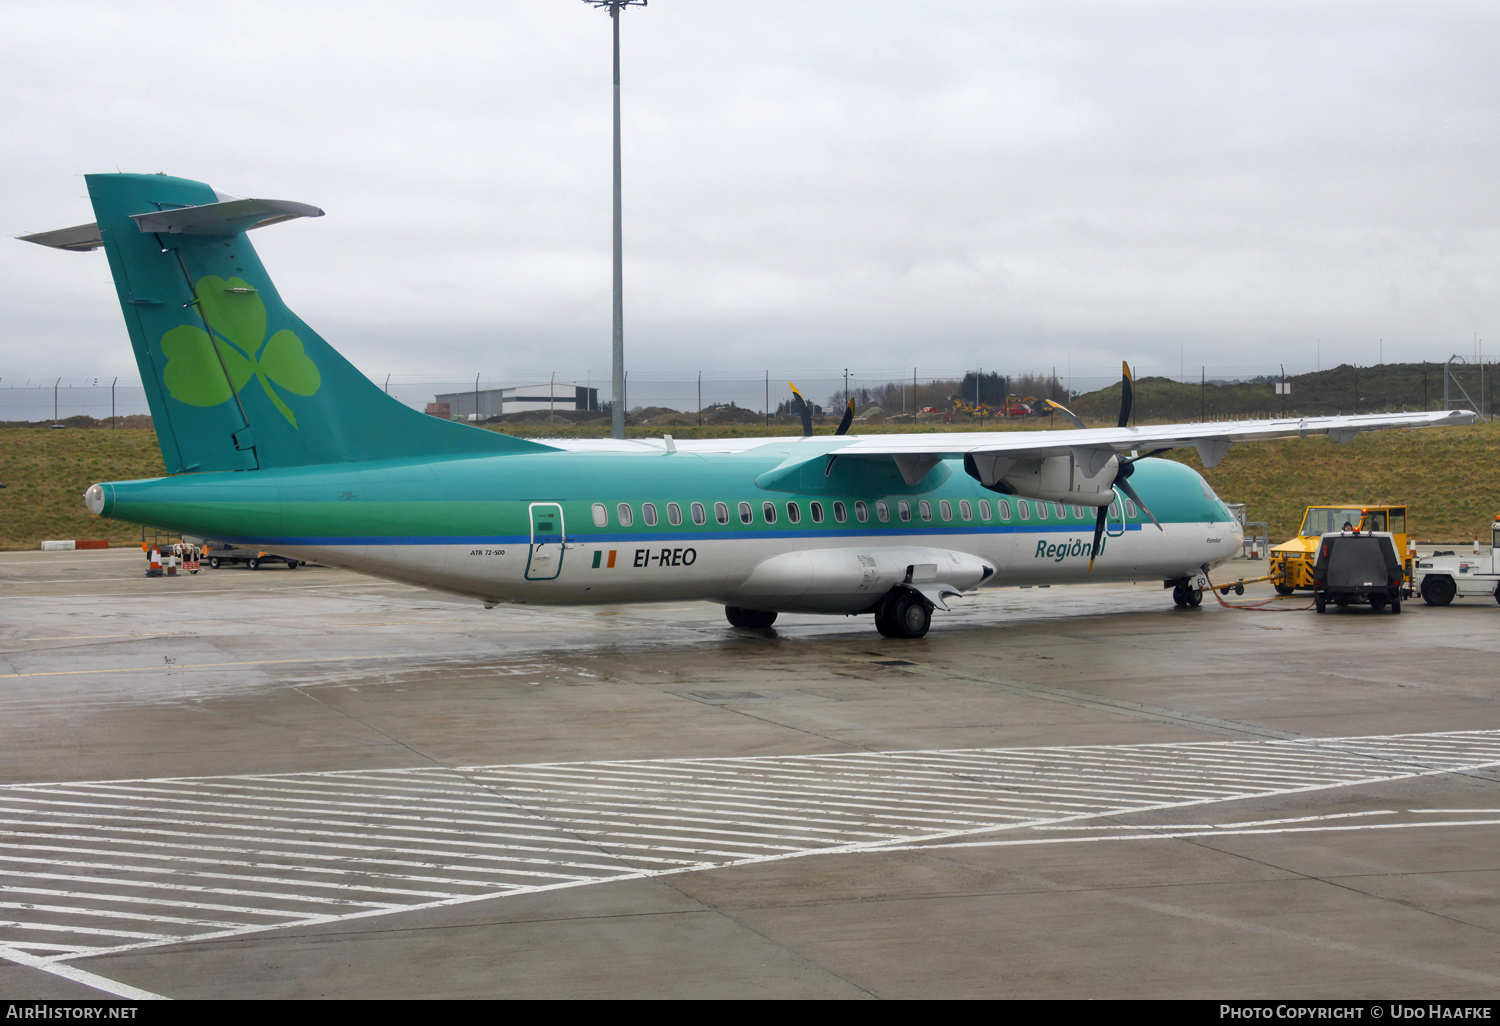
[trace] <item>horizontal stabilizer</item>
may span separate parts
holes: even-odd
[[[83,225],[18,237],[22,240],[58,249],[81,252],[97,249],[103,244],[100,230],[96,222]]]
[[[325,211],[314,206],[289,201],[247,198],[240,198],[208,204],[175,208],[140,214],[130,215],[143,233],[155,233],[216,236],[231,235],[298,217],[321,217]]]

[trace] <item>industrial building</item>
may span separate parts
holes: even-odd
[[[437,395],[433,404],[429,404],[428,412],[447,406],[447,417],[463,420],[483,420],[497,416],[532,411],[599,411],[598,389],[569,383],[546,383],[497,389],[475,390]]]

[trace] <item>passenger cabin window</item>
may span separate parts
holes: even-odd
[[[1121,517],[1121,510],[1118,498],[1110,503],[1108,516],[1117,520]]]
[[[845,505],[842,501],[835,501],[833,505],[833,512],[836,522],[843,523],[847,521],[847,509]]]
[[[980,518],[987,521],[991,516],[991,508],[988,500],[981,499],[979,503]],[[998,503],[1001,519],[1008,520],[1010,516],[1010,510],[1008,502],[1002,500]]]
[[[952,521],[952,508],[951,503],[947,500],[940,500],[939,509],[941,516],[944,521]]]
[[[1036,502],[1036,511],[1038,518],[1044,520],[1048,518],[1048,504],[1044,502]]]
[[[810,512],[811,518],[814,523],[822,523],[824,519],[824,512],[822,504],[813,500],[810,504]]]
[[[960,515],[963,521],[968,521],[972,520],[972,506],[969,500],[961,500],[959,505]]]
[[[919,500],[918,508],[921,519],[925,522],[932,520],[932,508],[930,503],[926,500]]]
[[[703,526],[706,522],[706,510],[702,503],[696,502],[691,504],[690,510],[693,522],[696,525]]]
[[[799,523],[801,518],[800,509],[797,503],[793,501],[788,501],[786,508],[787,518],[790,523]]]
[[[721,525],[727,525],[730,519],[728,507],[724,502],[716,502],[714,507],[716,520]]]
[[[1086,514],[1082,507],[1076,505],[1072,507],[1073,517],[1080,519],[1084,518]]]
[[[669,524],[673,526],[681,525],[682,521],[682,514],[680,505],[674,502],[667,505],[667,515]]]
[[[1028,502],[1025,499],[1017,501],[1017,510],[1021,520],[1030,520],[1030,510]]]
[[[876,515],[878,520],[883,523],[888,522],[889,518],[889,506],[885,500],[877,500],[875,504]]]
[[[617,517],[620,525],[627,528],[633,524],[633,512],[631,506],[627,503],[619,503],[617,506]]]
[[[644,526],[656,526],[658,519],[657,511],[654,503],[644,503],[642,507],[643,519]]]
[[[1133,518],[1137,517],[1137,508],[1134,502],[1129,499],[1125,499],[1125,506],[1127,517]]]
[[[775,524],[777,519],[776,507],[774,503],[767,501],[763,503],[763,518],[767,524]]]
[[[608,515],[606,506],[601,503],[594,503],[591,508],[593,522],[596,527],[606,527],[608,524]]]
[[[740,520],[745,525],[750,525],[753,521],[753,511],[749,502],[740,502],[738,508]]]

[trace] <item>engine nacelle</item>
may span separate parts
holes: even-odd
[[[1066,453],[1026,459],[1018,459],[998,454],[970,454],[965,457],[965,470],[986,488],[1002,493],[1043,500],[1098,507],[1108,506],[1115,499],[1114,484],[1121,460],[1111,449],[1074,449]]]
[[[782,553],[762,561],[738,587],[715,599],[726,604],[767,611],[831,613],[857,613],[867,611],[897,585],[909,585],[926,594],[940,595],[944,586],[961,591],[973,588],[994,575],[996,569],[980,557],[957,551],[918,546],[853,546]]]

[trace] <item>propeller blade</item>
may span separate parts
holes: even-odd
[[[1117,426],[1122,428],[1127,427],[1133,403],[1133,384],[1128,364],[1122,361],[1122,392],[1121,409]]]
[[[1101,552],[1103,535],[1108,514],[1108,506],[1098,508],[1090,559],[1087,572],[1091,572],[1092,567],[1095,560]]]
[[[1086,428],[1085,423],[1074,413],[1062,405],[1051,400],[1044,400],[1051,408],[1065,416],[1075,427],[1082,429]]]
[[[1121,479],[1116,482],[1115,487],[1124,492],[1151,520],[1164,534],[1164,528],[1127,480]]]
[[[854,404],[852,398],[850,398],[843,416],[839,425],[835,432],[835,435],[842,435],[846,434],[852,423],[854,412]]]
[[[789,381],[789,386],[798,404],[803,428],[803,437],[810,437],[812,433],[811,408],[794,384]]]

